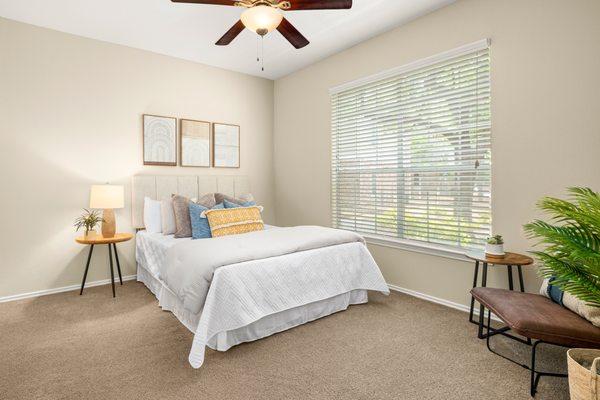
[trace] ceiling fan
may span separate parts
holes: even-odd
[[[217,41],[215,45],[224,46],[229,44],[246,28],[263,37],[267,34],[276,29],[297,49],[305,47],[310,42],[283,16],[282,11],[308,10],[337,9],[351,9],[353,0],[170,0],[176,3],[192,3],[243,7],[246,8],[238,22],[231,28]]]

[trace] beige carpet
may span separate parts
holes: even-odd
[[[87,289],[83,297],[72,292],[0,304],[0,399],[301,399],[528,399],[529,376],[527,371],[487,352],[484,341],[475,339],[475,326],[467,323],[467,314],[393,292],[390,297],[374,294],[369,305],[352,306],[349,310],[256,342],[238,346],[223,354],[209,350],[203,368],[193,370],[186,361],[193,335],[169,313],[159,310],[155,297],[140,283],[130,282],[118,288],[117,299],[112,299],[109,286]],[[566,379],[542,378],[537,399],[568,399],[568,388]],[[542,365],[564,368],[563,351],[546,352]],[[497,346],[504,351],[515,351],[514,344],[502,342]]]

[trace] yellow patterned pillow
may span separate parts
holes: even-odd
[[[225,209],[215,209],[207,210],[203,213],[208,219],[211,231],[212,237],[240,234],[264,229],[264,225],[261,216],[261,207],[255,205],[250,207],[244,207]]]

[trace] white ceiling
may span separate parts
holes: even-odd
[[[275,30],[264,39],[265,71],[262,72],[256,60],[258,36],[246,29],[230,46],[221,47],[213,45],[239,18],[244,9],[237,7],[173,3],[167,0],[0,0],[0,16],[73,34],[128,46],[227,69],[272,79],[279,78],[333,54],[455,1],[451,0],[354,0],[353,8],[348,10],[293,11],[285,13],[286,18],[311,41],[310,45],[297,51]]]

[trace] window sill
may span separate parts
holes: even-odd
[[[461,250],[447,246],[422,243],[414,241],[379,236],[366,234],[361,234],[365,239],[368,244],[371,244],[386,247],[415,252],[429,255],[467,262],[471,262],[465,255],[466,250]]]

